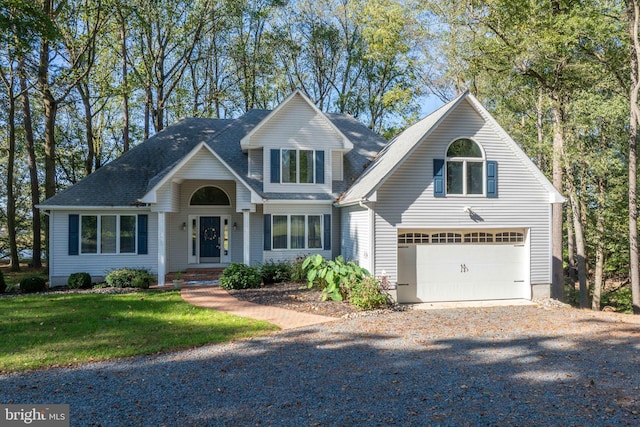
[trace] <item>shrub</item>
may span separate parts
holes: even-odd
[[[224,270],[219,282],[220,286],[227,290],[234,289],[241,289],[256,288],[260,286],[260,273],[258,268],[252,267],[245,264],[236,263],[232,263]]]
[[[22,293],[30,293],[41,292],[46,291],[46,280],[41,277],[37,276],[31,276],[23,278],[20,282],[20,289]]]
[[[91,277],[89,273],[83,272],[77,272],[79,273],[74,273],[70,275],[67,281],[67,285],[69,289],[90,288],[92,284]]]
[[[291,280],[291,265],[287,262],[281,262],[277,263],[273,261],[269,261],[261,266],[260,271],[261,279],[264,284],[270,284],[277,283],[286,282]]]
[[[108,286],[119,288],[131,287],[144,289],[148,289],[151,283],[154,279],[154,276],[149,273],[146,269],[140,269],[124,268],[122,269],[113,270],[106,276],[105,280]]]
[[[389,305],[390,302],[389,295],[382,289],[380,281],[372,277],[368,276],[361,281],[353,284],[348,290],[348,299],[351,304],[362,310],[370,310]]]
[[[319,283],[322,287],[323,300],[330,298],[335,301],[342,301],[347,295],[349,288],[362,281],[364,277],[369,276],[369,272],[352,261],[345,262],[342,257],[338,257],[334,260],[325,260],[321,255],[317,254],[307,258],[303,263],[302,267],[307,270],[308,287],[310,288]]]
[[[627,313],[632,313],[633,309],[632,294],[630,286],[626,286],[612,291],[602,293],[601,304],[602,307],[607,306],[614,307],[616,312]]]
[[[306,257],[299,256],[291,263],[291,272],[290,277],[293,282],[297,283],[301,283],[305,282],[307,277],[308,271],[302,267]]]
[[[4,293],[7,287],[2,270],[0,270],[0,293]]]

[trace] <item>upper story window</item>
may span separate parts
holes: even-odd
[[[281,180],[282,183],[314,183],[314,150],[283,150],[281,152],[282,171]]]
[[[446,193],[450,195],[480,195],[484,194],[484,169],[485,165],[483,153],[479,145],[470,139],[463,138],[452,142],[448,148],[446,155]]]
[[[324,184],[324,151],[295,149],[271,149],[271,183],[316,184]]]

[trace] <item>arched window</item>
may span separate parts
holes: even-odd
[[[211,186],[207,186],[199,189],[192,195],[190,202],[190,206],[208,206],[212,205],[221,206],[230,206],[230,202],[229,198],[225,192],[221,189],[217,187]]]
[[[480,195],[484,194],[484,175],[485,161],[482,149],[477,143],[470,139],[463,138],[454,141],[449,145],[446,155],[446,190],[447,194],[460,195]]]

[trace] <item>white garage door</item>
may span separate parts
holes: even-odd
[[[398,240],[398,302],[468,301],[477,300],[530,298],[530,290],[526,274],[526,265],[525,234],[524,230],[502,230],[498,231],[474,231],[400,232]]]

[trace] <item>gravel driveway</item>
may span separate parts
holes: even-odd
[[[70,403],[71,425],[131,426],[248,425],[273,426],[358,425],[564,425],[640,425],[640,320],[634,317],[561,308],[522,306],[397,312],[342,320],[307,328],[296,329],[261,338],[155,356],[86,365],[82,367],[0,376],[0,403]]]

